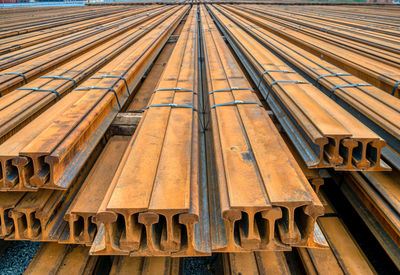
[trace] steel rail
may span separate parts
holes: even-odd
[[[126,18],[133,15],[138,14],[149,9],[142,8],[144,9],[130,10],[116,14],[107,15],[103,15],[100,20],[97,18],[77,23],[69,24],[47,30],[46,32],[42,31],[39,33],[31,33],[23,35],[19,35],[11,38],[15,39],[4,39],[4,38],[0,40],[0,55],[3,55],[7,53],[12,52],[57,38],[65,36],[71,34],[79,32],[115,21]]]
[[[337,24],[328,24],[322,19],[316,19],[310,20],[300,16],[295,16],[293,15],[288,17],[286,12],[278,9],[269,9],[267,10],[262,6],[253,7],[245,6],[248,10],[261,12],[272,20],[276,19],[279,24],[286,23],[302,32],[310,34],[312,31],[314,35],[327,34],[331,37],[342,38],[338,41],[343,44],[348,44],[352,41],[384,50],[390,53],[395,53],[398,55],[400,51],[397,46],[400,42],[397,36],[391,36],[380,33],[378,34],[367,30],[363,30],[360,32],[355,31],[357,30],[348,31],[339,27],[339,29]],[[329,38],[325,36],[324,39]]]
[[[265,80],[267,89],[263,95],[276,113],[286,112],[286,117],[278,116],[285,129],[293,142],[301,153],[304,160],[309,167],[333,167],[338,169],[387,170],[388,166],[380,159],[380,148],[385,147],[385,142],[378,136],[357,120],[300,75],[296,72],[288,73],[281,70],[293,70],[290,66],[269,50],[262,52],[258,50],[264,46],[240,28],[233,25],[232,21],[218,12],[218,18],[226,29],[229,24],[228,34],[242,50],[241,51],[254,68],[257,75],[253,75],[253,79],[260,89]],[[368,153],[369,144],[374,146],[379,154],[374,156],[372,151]],[[284,80],[289,83],[271,85],[278,80]],[[293,126],[288,126],[286,119],[290,119]],[[313,159],[309,161],[309,156],[314,154]],[[281,108],[275,107],[278,101]],[[303,144],[310,144],[312,148],[308,147]],[[368,159],[372,154],[372,162]],[[305,139],[299,143],[299,138]],[[268,72],[263,74],[264,70]]]
[[[78,274],[87,275],[91,274],[95,271],[98,260],[98,257],[91,257],[88,253],[89,248],[81,246],[63,245],[55,243],[43,243],[41,246],[27,268],[24,273],[25,275],[46,274],[62,275],[63,274]]]
[[[129,142],[130,138],[121,136],[115,136],[110,138],[97,160],[79,191],[76,197],[68,209],[64,217],[69,225],[64,231],[58,241],[59,243],[82,244],[89,246],[92,244],[95,235],[97,231],[97,224],[95,218],[101,203],[116,171],[125,150]]]
[[[174,7],[174,12],[170,17],[148,33],[135,44],[131,46],[94,75],[102,78],[91,78],[84,82],[81,87],[76,88],[71,94],[80,94],[81,98],[61,117],[51,123],[37,136],[31,140],[27,144],[20,152],[22,158],[26,157],[31,160],[30,165],[33,170],[33,175],[30,180],[29,184],[37,187],[42,186],[48,188],[68,188],[72,173],[78,173],[79,164],[69,161],[80,157],[82,162],[85,158],[86,150],[90,151],[102,135],[130,95],[129,90],[136,86],[168,38],[168,34],[172,32],[183,12],[181,7]],[[118,75],[126,79],[130,86],[128,91],[123,80],[117,78],[108,78],[107,75]],[[173,24],[167,27],[167,23]]]
[[[103,66],[109,62],[115,57],[168,17],[168,12],[163,12],[150,15],[153,19],[148,19],[140,25],[120,35],[74,59],[41,77],[20,88],[8,94],[4,97],[0,99],[0,139],[1,143],[14,133],[20,129],[42,112],[57,101],[55,92],[62,97]],[[36,88],[40,88],[40,91],[35,91]],[[45,92],[47,90],[54,92]]]
[[[307,76],[309,81],[313,82],[318,86],[326,88],[322,90],[349,112],[355,116],[362,122],[381,137],[388,143],[388,147],[383,148],[382,153],[386,161],[399,169],[400,165],[399,157],[400,153],[398,149],[400,145],[399,141],[400,125],[398,124],[400,112],[400,101],[374,86],[362,85],[363,81],[357,77],[350,74],[297,46],[264,29],[253,27],[255,26],[245,20],[238,23],[245,31],[257,39],[264,45],[273,51]]]
[[[26,80],[30,81],[66,62],[82,53],[95,47],[127,31],[152,18],[145,13],[138,15],[137,18],[133,20],[129,20],[123,24],[119,25],[118,24],[111,28],[80,40],[68,45],[68,47],[62,47],[55,50],[36,57],[26,63],[19,64],[0,72],[0,93],[3,95],[16,88],[22,85]],[[165,9],[157,10],[154,13],[161,13],[172,8],[167,6]],[[9,74],[17,72],[22,75]],[[25,75],[25,79],[20,76]]]
[[[93,12],[88,11],[86,16],[75,16],[69,17],[52,19],[55,21],[51,23],[51,20],[38,20],[38,24],[34,24],[33,22],[26,26],[21,28],[16,27],[17,29],[10,27],[12,28],[8,28],[1,30],[0,28],[0,38],[5,38],[11,36],[17,35],[30,32],[37,31],[45,29],[52,27],[58,26],[69,23],[78,22],[86,18],[94,18],[102,16],[101,13],[93,15]],[[118,11],[114,11],[113,13],[117,12]]]
[[[360,216],[377,240],[396,266],[399,268],[400,264],[399,259],[400,252],[399,245],[399,222],[398,203],[397,199],[399,191],[398,184],[398,172],[394,171],[387,175],[379,173],[372,173],[378,176],[368,173],[358,173],[354,172],[346,175],[343,180],[334,177],[337,184],[340,184],[340,189],[351,204]]]
[[[321,56],[328,62],[358,76],[365,81],[391,94],[398,80],[397,78],[400,74],[400,68],[397,67],[399,63],[385,64],[382,59],[375,59],[369,54],[364,55],[362,51],[351,51],[347,49],[308,35],[299,32],[295,30],[286,29],[268,20],[263,19],[261,15],[250,14],[239,9],[232,9],[228,7],[233,12],[250,21],[260,27],[264,28],[273,33],[280,36],[286,40],[293,43],[302,48],[316,55]]]
[[[138,14],[112,22],[93,28],[78,33],[67,35],[67,36],[55,39],[49,42],[43,43],[36,45],[14,52],[4,55],[0,57],[0,69],[5,70],[12,67],[20,64],[26,62],[29,64],[30,60],[41,56],[61,48],[66,48],[67,46],[80,41],[94,35],[103,33],[119,27],[125,23],[129,23],[136,19],[141,18],[145,19],[147,15],[148,16],[152,16],[158,9],[158,13],[164,9],[162,8],[159,8],[151,10],[142,10],[142,12]]]
[[[312,249],[298,248],[297,251],[298,251],[304,267],[309,274],[322,274],[326,272],[337,274],[376,274],[376,271],[358,245],[356,241],[346,227],[344,223],[329,201],[324,193],[320,193],[320,197],[325,207],[325,215],[318,218],[318,223],[331,248],[325,250],[317,249]]]
[[[148,255],[200,255],[210,254],[205,243],[196,238],[197,224],[200,220],[199,175],[199,131],[197,81],[198,70],[196,13],[193,9],[188,16],[175,48],[145,111],[141,121],[133,137],[96,217],[96,221],[103,224],[105,232],[97,235],[90,252],[95,255],[110,254],[130,254],[135,256]],[[115,227],[119,219],[124,221],[123,231],[119,232]],[[146,238],[141,238],[144,230]],[[207,228],[201,231],[208,232]],[[149,145],[149,137],[152,141]]]
[[[323,91],[370,128],[387,141],[389,147],[382,150],[382,155],[394,166],[399,167],[400,164],[395,155],[400,153],[395,149],[399,147],[399,127],[398,123],[400,112],[397,106],[400,106],[400,101],[381,90],[372,86],[358,86],[357,83],[362,83],[362,80],[336,67],[282,39],[268,32],[269,39],[263,39],[265,44],[272,48],[287,60],[298,68],[318,84],[326,88]],[[257,31],[249,31],[254,34]]]
[[[213,229],[216,233],[212,235],[213,251],[225,252],[251,250],[283,250],[288,248],[283,244],[293,246],[303,246],[316,247],[323,246],[323,239],[320,244],[314,237],[315,221],[317,217],[323,213],[323,208],[287,147],[284,143],[265,110],[262,108],[255,93],[247,89],[250,85],[218,31],[205,7],[201,6],[201,17],[206,71],[210,106],[213,142],[214,146],[218,196],[215,205],[219,212],[220,220],[224,220],[225,238],[221,237],[218,229]],[[279,167],[291,167],[286,170],[284,180]],[[280,235],[280,240],[274,237],[275,223]],[[264,229],[259,229],[257,223],[265,223]],[[295,223],[300,219],[301,215],[304,223]],[[292,192],[283,192],[283,186]],[[231,104],[240,102],[246,104]],[[295,218],[295,212],[300,216]],[[231,87],[238,87],[242,89],[236,89]],[[215,222],[210,225],[215,226]],[[234,238],[239,235],[239,239]]]
[[[151,274],[162,274],[179,275],[182,267],[181,267],[183,260],[178,258],[164,257],[131,257],[117,256],[114,257],[109,275],[128,274],[136,275]]]

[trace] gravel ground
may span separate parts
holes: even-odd
[[[34,256],[42,243],[35,242],[21,241],[16,242],[12,242],[9,247],[5,250],[4,254],[0,256],[0,275],[13,275],[22,274],[28,266]]]
[[[217,260],[217,256],[215,253],[213,256],[209,257],[191,257],[185,258],[184,263],[184,275],[212,275],[216,274]]]

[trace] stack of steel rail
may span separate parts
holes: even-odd
[[[376,11],[367,6],[265,5],[258,1],[224,1],[208,3],[186,1],[181,3],[121,3],[127,6],[71,8],[21,9],[9,14],[0,10],[0,227],[0,239],[53,242],[43,244],[27,270],[26,274],[67,273],[93,274],[107,264],[111,274],[181,273],[184,261],[175,257],[208,256],[218,251],[221,271],[227,274],[260,274],[264,271],[289,274],[300,268],[309,274],[325,273],[374,274],[375,270],[335,208],[337,202],[323,185],[323,177],[331,177],[346,199],[362,219],[396,266],[400,269],[400,98],[400,65],[398,8],[386,6]],[[113,255],[109,259],[97,255]],[[32,21],[26,23],[27,13]]]
[[[300,154],[306,163],[310,160],[310,152],[298,131],[298,121],[304,123],[304,119],[295,119],[294,106],[298,106],[305,98],[299,96],[294,105],[288,105],[288,97],[282,99],[281,92],[272,85],[279,73],[286,76],[288,81],[302,87],[307,86],[308,92],[316,87],[320,90],[319,94],[314,93],[313,98],[326,108],[330,103],[344,109],[332,113],[336,122],[342,122],[338,117],[347,118],[343,121],[349,125],[350,131],[360,138],[364,135],[364,142],[370,143],[365,137],[371,134],[385,140],[389,146],[381,148],[382,159],[393,167],[393,172],[380,172],[370,168],[358,169],[359,157],[353,158],[353,167],[348,164],[335,170],[354,171],[345,174],[344,178],[334,172],[333,175],[346,197],[354,207],[397,267],[400,267],[399,239],[400,233],[400,213],[397,201],[399,194],[400,146],[400,100],[396,97],[399,84],[399,74],[394,71],[399,65],[392,66],[390,72],[381,69],[387,56],[398,56],[397,49],[389,46],[383,42],[398,43],[398,28],[369,24],[372,22],[386,22],[395,24],[399,19],[394,14],[389,18],[368,15],[356,21],[345,13],[352,13],[348,10],[329,10],[329,19],[318,17],[328,11],[307,7],[293,11],[290,6],[284,9],[277,7],[267,10],[262,6],[214,5],[209,8],[229,43],[237,54],[255,83]],[[365,59],[375,60],[369,62],[370,66],[380,74],[380,79],[383,83],[389,78],[393,79],[390,88],[385,90],[385,86],[374,82],[366,83],[362,69],[354,67],[350,64],[344,65],[339,61],[350,56],[350,48],[353,43],[363,44],[363,47],[372,47],[378,42],[377,53],[386,51],[379,59],[373,51],[368,52],[361,47],[352,48],[353,54],[363,55]],[[321,47],[321,51],[315,51],[310,48],[321,44],[314,41],[318,38],[323,44],[328,42],[326,35],[318,37],[317,25],[314,21],[318,22],[318,31],[322,29],[329,33],[335,33],[335,37],[345,37],[351,32],[351,38],[329,41],[334,45],[342,42],[341,51],[334,50],[335,60],[327,58],[329,47]],[[286,20],[290,22],[296,22],[300,27],[272,28],[277,24],[274,17],[279,17],[279,24],[285,24]],[[303,44],[297,41],[304,36],[288,37],[285,32],[308,34],[303,39],[309,44]],[[278,16],[290,9],[294,15],[286,18]],[[349,147],[343,142],[347,150],[339,149],[340,153],[349,154]],[[360,36],[355,35],[364,32],[366,28],[370,35]],[[351,31],[343,27],[339,28],[338,24],[351,26]],[[357,151],[357,144],[353,143],[353,151]],[[315,110],[305,109],[308,115]],[[352,126],[348,123],[352,120],[357,123]],[[272,69],[270,65],[282,65]],[[359,121],[366,126],[360,127]],[[357,172],[353,170],[371,170]],[[313,124],[319,120],[312,119]],[[291,97],[299,95],[292,93]],[[372,163],[369,157],[365,159]],[[377,156],[376,149],[373,156]],[[382,32],[386,37],[381,37]],[[288,93],[288,88],[283,92]],[[340,54],[347,49],[346,53]]]
[[[389,166],[381,160],[381,151],[386,142],[379,136],[346,111],[316,87],[286,62],[248,33],[254,30],[246,25],[242,28],[235,24],[236,19],[241,23],[241,19],[231,14],[229,18],[214,7],[210,7],[227,37],[240,54],[257,86],[262,93],[265,99],[275,113],[279,114],[278,119],[301,154],[308,166],[316,168],[332,167],[338,170],[364,170],[373,171],[390,170]],[[261,30],[259,32],[263,39],[267,39]],[[255,27],[254,33],[259,30]],[[227,13],[225,9],[220,8]]]
[[[11,107],[9,111],[4,112],[5,120],[14,119],[4,136],[9,138],[1,145],[2,185],[1,202],[1,236],[7,239],[46,240],[58,241],[67,224],[64,220],[64,215],[80,187],[90,165],[90,157],[109,126],[155,58],[186,11],[187,7],[169,7],[153,13],[145,13],[145,19],[130,22],[130,27],[124,29],[120,36],[86,53],[78,65],[83,65],[78,69],[75,64],[78,60],[71,61],[60,67],[48,78],[37,79],[44,87],[31,87],[17,90],[2,98],[5,107]],[[7,133],[13,132],[18,127],[22,129],[9,137]],[[36,96],[37,102],[27,109]],[[11,110],[20,116],[12,117]],[[59,95],[72,91],[63,98]],[[12,96],[18,100],[12,102]],[[19,191],[35,191],[25,193]]]
[[[198,16],[193,8],[175,49],[137,129],[98,210],[95,220],[100,227],[90,253],[97,255],[117,254],[137,256],[144,255],[166,255],[183,256],[206,255],[212,252],[231,252],[254,250],[288,250],[291,246],[324,247],[324,240],[318,240],[318,228],[314,226],[316,218],[323,214],[323,208],[282,139],[252,90],[211,20],[203,7]],[[202,80],[209,84],[198,90],[199,60],[198,55],[204,56],[205,75]],[[209,174],[208,191],[203,171],[216,171]],[[208,124],[212,124],[210,137],[203,137]],[[284,192],[282,180],[285,185],[291,192]],[[288,167],[283,174],[279,167]],[[207,220],[207,200],[210,216]],[[246,189],[253,190],[248,193],[242,191]],[[199,156],[206,151],[206,156]],[[277,230],[279,237],[274,236]]]

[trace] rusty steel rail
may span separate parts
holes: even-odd
[[[162,255],[186,256],[191,255],[206,255],[211,253],[207,238],[209,230],[204,227],[201,215],[204,203],[201,199],[202,190],[199,179],[199,121],[198,114],[201,110],[198,100],[198,47],[196,11],[192,9],[173,52],[148,105],[145,110],[140,124],[134,135],[96,216],[96,222],[101,225],[90,252],[97,255],[108,254],[141,256]]]
[[[287,16],[286,11],[274,8],[265,9],[265,6],[244,6],[245,10],[262,13],[264,19],[267,19],[282,26],[288,27],[291,29],[295,29],[302,33],[325,40],[335,44],[342,44],[350,49],[354,48],[358,51],[364,51],[375,54],[382,53],[381,58],[389,59],[394,63],[399,58],[400,50],[397,46],[400,42],[399,33],[394,36],[386,35],[381,33],[377,34],[368,30],[363,30],[359,32],[352,30],[351,32],[339,28],[334,24],[328,24],[322,19],[316,19],[312,20],[291,14],[291,16]]]
[[[283,59],[293,65],[293,69],[298,69],[302,73],[306,74],[308,80],[321,88],[329,96],[333,99],[386,141],[389,146],[382,149],[382,154],[386,160],[399,169],[400,165],[400,100],[371,85],[359,85],[364,82],[357,77],[333,65],[272,33],[257,27],[250,23],[245,21],[237,22],[240,27],[257,40],[263,45],[277,54]]]
[[[91,275],[95,271],[96,265],[99,259],[96,257],[89,256],[88,252],[88,248],[82,246],[62,245],[55,243],[44,243],[40,248],[24,273],[26,275],[52,274],[56,275],[71,274]]]
[[[270,106],[309,167],[319,168],[330,167],[340,170],[391,170],[381,158],[381,149],[387,143],[375,133],[347,112],[296,71],[286,62],[277,56],[270,50],[239,27],[236,22],[241,23],[241,19],[231,13],[226,9],[218,7],[218,10],[209,6],[219,23],[228,40],[245,65],[248,72]],[[226,14],[230,15],[229,19]]]
[[[98,70],[113,59],[168,17],[172,11],[159,11],[150,14],[140,25],[112,39],[76,58],[55,69],[10,93],[0,99],[0,144],[35,118],[49,107],[54,104]]]
[[[291,246],[324,247],[323,235],[318,239],[315,235],[319,235],[315,225],[316,218],[323,214],[323,208],[286,145],[253,91],[233,56],[216,28],[204,6],[201,6],[202,35],[204,47],[204,55],[207,85],[206,89],[209,99],[212,133],[213,155],[215,166],[214,180],[209,185],[209,193],[213,195],[210,204],[214,218],[211,224],[213,251],[226,252],[254,250],[284,250]],[[280,173],[281,167],[287,167],[284,175]],[[275,237],[275,230],[279,231],[279,237]],[[265,225],[259,228],[259,224]]]
[[[222,263],[224,275],[249,274],[257,275],[268,274],[277,274],[288,275],[293,274],[291,271],[289,262],[284,253],[280,251],[264,251],[262,252],[258,252],[228,253],[223,254],[222,259]],[[293,261],[297,261],[293,256],[289,258]]]
[[[97,18],[80,21],[79,23],[75,23],[64,25],[46,30],[39,33],[33,33],[23,34],[9,38],[8,39],[4,38],[0,40],[0,55],[3,55],[7,53],[12,52],[28,47],[71,34],[79,32],[108,23],[129,17],[130,16],[139,13],[146,9],[138,9],[121,12],[110,14],[112,15],[107,14],[101,15],[101,19]]]
[[[70,109],[80,99],[89,92],[81,90],[75,90],[42,114],[0,146],[0,159],[2,167],[2,189],[26,190],[25,191],[38,189],[32,182],[35,172],[40,174],[44,178],[40,184],[44,184],[49,177],[49,170],[43,172],[39,166],[43,164],[46,169],[50,169],[54,167],[48,167],[49,164],[45,164],[43,156],[38,163],[33,164],[32,162],[38,159],[32,160],[25,156],[20,157],[20,153],[30,144],[40,137],[41,132],[52,125],[58,119],[61,114],[65,115],[66,107]],[[125,41],[129,46],[116,57],[93,76],[82,84],[85,87],[97,86],[98,87],[110,87],[119,91],[119,94],[113,95],[106,90],[102,92],[96,89],[93,93],[99,96],[105,93],[108,100],[114,99],[115,106],[112,112],[116,112],[120,107],[119,105],[125,101],[145,70],[138,71],[131,79],[123,75],[123,71],[116,71],[121,60],[129,54],[129,50],[133,48],[134,44]],[[169,15],[174,14],[173,10],[166,13],[165,17],[157,18],[147,27],[152,27],[151,33],[161,30],[159,25]],[[133,42],[138,42],[137,38],[145,39],[150,33],[145,29],[141,30],[139,29]],[[89,136],[85,136],[86,140],[91,141],[90,146],[86,149],[91,150],[101,135],[97,132],[98,136],[93,136],[96,140],[91,140]],[[86,150],[80,150],[79,155],[83,157],[82,162],[87,156]],[[69,166],[77,173],[78,169],[76,161]],[[66,188],[73,178],[67,177],[65,186],[60,188]],[[54,98],[53,92],[46,92],[48,95],[47,100]],[[96,131],[104,132],[108,128],[99,126]],[[146,62],[139,56],[133,56],[141,61],[135,66],[140,66],[141,62]],[[52,173],[50,180],[58,180],[59,175],[54,176]],[[111,123],[113,115],[107,118],[107,122]],[[153,52],[149,52],[145,57],[152,56]],[[92,100],[92,104],[96,104],[96,100]],[[90,109],[88,103],[85,110]],[[110,83],[116,83],[114,88]],[[86,143],[81,143],[80,146],[85,146]],[[76,152],[67,151],[69,153],[76,154]],[[70,165],[69,160],[64,165]],[[112,50],[114,46],[104,45],[109,46]],[[102,77],[109,75],[113,77]],[[125,63],[125,67],[130,65]],[[64,132],[68,127],[64,127]],[[116,95],[119,101],[116,101]]]
[[[83,11],[78,11],[77,14],[63,15],[56,17],[51,18],[51,17],[45,15],[41,18],[37,18],[29,21],[29,23],[26,22],[26,15],[21,17],[18,21],[22,23],[19,24],[8,19],[6,24],[0,24],[0,38],[4,38],[18,35],[26,33],[33,32],[70,23],[77,22],[87,19],[99,17],[105,14],[115,13],[121,11],[121,9],[100,9],[98,14],[92,11],[83,9]],[[42,19],[46,18],[46,20]]]
[[[95,163],[73,202],[68,209],[64,217],[65,220],[68,221],[69,226],[65,228],[64,232],[58,241],[59,243],[82,244],[90,246],[97,231],[97,225],[94,218],[98,211],[101,203],[106,193],[130,139],[130,137],[115,136],[110,139]]]
[[[344,179],[340,179],[335,176],[335,179],[341,190],[386,252],[397,267],[400,268],[400,210],[398,199],[400,195],[399,181],[400,171],[393,171],[389,173],[384,173],[378,172],[374,173],[364,172],[352,172],[345,175]]]
[[[59,102],[3,144],[2,164],[6,173],[10,171],[14,180],[7,188],[13,188],[16,183],[27,189],[34,189],[42,186],[48,188],[67,188],[74,176],[79,172],[79,168],[97,143],[127,99],[159,51],[167,40],[166,36],[174,25],[167,28],[164,21],[148,33],[105,66],[93,76],[66,96]],[[176,12],[169,17],[176,21],[181,14],[176,7],[172,9]],[[26,134],[20,143],[21,132]],[[6,167],[11,163],[13,167]],[[69,112],[72,117],[67,117]],[[67,105],[69,109],[63,108]]]
[[[400,107],[400,101],[396,98],[373,86],[365,83],[359,78],[327,62],[320,58],[273,33],[256,26],[245,20],[236,23],[250,35],[257,40],[264,46],[292,65],[293,70],[297,70],[306,75],[308,81],[312,82],[354,116],[376,133],[388,143],[388,147],[383,147],[381,152],[385,160],[400,170]]]
[[[0,72],[0,93],[3,95],[21,86],[68,61],[73,58],[78,56],[91,49],[98,46],[123,33],[137,26],[147,20],[153,18],[144,11],[142,14],[136,15],[134,20],[127,20],[122,24],[112,25],[112,28],[108,29],[108,28],[97,30],[91,35],[83,39],[76,41],[66,47],[62,47],[55,50],[36,57],[21,64],[18,64],[4,70],[4,67]],[[167,10],[169,10],[173,7],[167,7],[157,11],[160,13]],[[6,66],[11,62],[5,62]]]
[[[331,248],[325,250],[317,249],[298,248],[297,250],[299,254],[304,267],[308,274],[376,274],[376,272],[371,264],[363,252],[358,245],[354,238],[348,230],[346,226],[324,194],[320,192],[320,196],[325,208],[325,215],[318,218],[318,223]]]
[[[76,33],[67,34],[61,37],[56,37],[48,41],[41,41],[41,36],[28,39],[34,43],[38,42],[38,44],[6,53],[0,56],[0,69],[4,70],[43,55],[54,50],[65,47],[78,41],[114,28],[114,29],[125,23],[141,17],[144,18],[149,15],[158,10],[163,10],[162,7],[146,8],[139,9],[132,11],[132,10],[122,14],[123,16],[110,22],[105,22],[97,26],[93,26],[80,31]],[[24,38],[20,36],[15,37],[19,43],[24,43]],[[15,41],[10,44],[20,47]],[[9,50],[6,46],[5,50]]]
[[[368,83],[373,85],[389,93],[399,96],[399,87],[395,84],[399,81],[400,69],[400,55],[388,54],[379,51],[374,47],[368,49],[364,49],[359,45],[350,49],[350,45],[346,44],[337,44],[323,39],[323,37],[315,37],[309,33],[307,34],[303,33],[299,30],[291,28],[287,25],[282,26],[264,17],[263,14],[257,11],[245,11],[239,7],[233,8],[225,5],[226,8],[248,20],[258,26],[272,32],[302,48],[318,56],[323,56],[324,60],[345,70],[359,77]],[[393,58],[387,57],[392,55]]]
[[[394,38],[400,34],[400,29],[398,25],[400,21],[395,11],[386,11],[385,16],[381,16],[380,18],[368,16],[365,9],[358,11],[353,11],[348,16],[344,15],[337,10],[320,9],[316,10],[308,8],[304,8],[300,10],[298,8],[294,9],[286,5],[285,10],[289,16],[295,16],[293,17],[301,16],[302,19],[312,22],[318,21],[317,22],[321,23],[320,30],[330,31],[331,30],[338,30],[353,33],[361,34],[365,31],[367,35],[375,36],[378,32]],[[377,10],[373,11],[377,13]]]
[[[181,271],[183,262],[184,261],[178,258],[164,257],[135,257],[118,256],[114,257],[109,275],[143,275],[160,274],[177,275],[182,274]]]

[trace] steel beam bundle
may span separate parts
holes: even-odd
[[[16,189],[23,190],[36,189],[42,186],[46,188],[67,188],[92,150],[121,108],[153,60],[167,40],[170,33],[183,13],[174,8],[170,17],[141,38],[137,43],[133,44],[99,71],[66,96],[59,102],[28,125],[1,146],[3,148],[2,161],[4,175],[3,188],[8,189]],[[173,25],[168,26],[165,21]],[[8,178],[12,178],[11,182]]]
[[[223,13],[210,6],[230,44],[234,47],[252,78],[284,128],[292,141],[309,167],[319,168],[332,167],[338,170],[391,170],[381,158],[381,150],[387,144],[384,140],[323,93],[316,87],[273,52],[247,33],[240,27],[235,24],[237,22],[241,23],[241,19],[222,7]],[[226,14],[230,15],[229,19]]]
[[[387,142],[389,146],[382,149],[382,154],[386,161],[400,170],[400,122],[399,111],[400,101],[396,98],[386,93],[377,87],[363,83],[361,79],[329,63],[320,58],[271,32],[261,28],[258,28],[246,20],[234,17],[238,19],[235,23],[272,52],[276,54],[290,64],[292,69],[297,70],[301,73],[306,75],[307,80],[313,83],[344,108]]]
[[[40,15],[30,19],[28,23],[26,20],[27,16],[27,11],[22,15],[16,18],[9,18],[8,16],[2,15],[3,22],[0,23],[0,38],[4,38],[37,31],[80,21],[103,16],[108,14],[120,12],[123,9],[113,8],[98,8],[93,10],[80,8],[80,10],[74,9],[63,11],[53,14],[49,11],[43,10],[35,14],[40,14]]]
[[[374,269],[324,194],[332,185],[320,189],[329,173],[338,184],[339,188],[396,265],[400,269],[400,187],[400,101],[397,97],[400,84],[399,18],[393,6],[375,12],[369,7],[266,6],[254,1],[238,0],[217,4],[204,1],[146,5],[139,4],[137,8],[105,7],[36,10],[29,13],[32,18],[31,27],[24,22],[27,10],[8,15],[0,9],[0,61],[0,175],[0,239],[57,242],[43,246],[27,270],[27,274],[94,273],[103,263],[97,255],[114,255],[110,274],[179,274],[184,263],[175,257],[208,256],[215,252],[222,258],[225,274],[258,274],[264,272],[289,274],[301,268],[309,274],[375,274]],[[355,13],[364,13],[364,17],[354,18]]]
[[[0,99],[0,144],[49,107],[54,104],[90,76],[121,53],[168,17],[172,12],[164,9],[154,12],[149,12],[145,19],[139,19],[140,24],[132,29],[88,51],[83,55],[79,56],[25,85],[11,92]]]
[[[203,223],[201,215],[205,204],[200,195],[207,196],[200,183],[199,160],[199,122],[198,113],[201,109],[198,102],[198,44],[196,12],[193,8],[186,20],[186,22],[175,48],[145,111],[142,119],[134,135],[96,216],[96,222],[101,225],[91,249],[91,254],[144,255],[201,255],[210,254],[208,230]]]
[[[202,30],[207,87],[211,115],[213,152],[215,167],[215,174],[209,192],[213,196],[210,200],[211,236],[213,251],[226,252],[252,250],[284,250],[292,246],[323,247],[323,240],[316,238],[315,219],[323,213],[323,208],[287,147],[247,81],[239,66],[212,21],[203,5],[201,11]],[[286,167],[283,174],[280,167]],[[274,234],[277,229],[279,237]]]
[[[87,51],[94,48],[127,31],[137,26],[141,23],[151,18],[144,11],[142,14],[134,15],[134,20],[127,19],[122,19],[122,24],[117,24],[111,23],[111,28],[100,29],[100,31],[96,30],[92,34],[87,36],[83,39],[78,40],[68,45],[68,42],[66,48],[62,47],[36,57],[35,57],[27,62],[22,63],[8,68],[8,64],[13,64],[10,60],[4,64],[8,69],[1,68],[0,77],[0,93],[3,95],[51,70]],[[167,7],[165,9],[169,9],[172,7]],[[28,54],[28,59],[30,58],[30,54]]]
[[[318,56],[322,56],[324,60],[345,70],[359,77],[368,83],[373,85],[389,93],[399,96],[398,84],[400,72],[400,55],[395,53],[385,52],[374,47],[365,48],[361,43],[353,46],[349,43],[337,41],[334,37],[329,40],[324,39],[325,36],[331,36],[322,31],[320,37],[315,34],[319,31],[313,30],[306,34],[302,30],[307,28],[301,28],[292,25],[286,22],[277,23],[265,16],[262,10],[251,10],[241,7],[236,6],[232,11],[250,21],[260,27],[272,32],[306,50]]]
[[[1,55],[45,42],[50,40],[69,35],[70,34],[79,32],[98,26],[125,18],[138,13],[143,12],[144,8],[138,8],[138,9],[119,12],[116,11],[110,14],[105,14],[99,13],[100,18],[95,18],[81,21],[77,23],[68,24],[53,28],[46,29],[38,33],[36,32],[24,34],[19,35],[8,38],[4,38],[0,40],[0,53]]]
[[[162,9],[162,7],[149,8],[149,7],[126,12],[120,19],[116,18],[110,22],[106,22],[97,26],[93,26],[80,32],[67,35],[54,39],[48,42],[45,41],[36,45],[34,45],[8,53],[3,53],[0,57],[0,69],[3,70],[7,69],[41,56],[53,51],[75,43],[94,35],[103,33],[114,29],[115,30],[125,23],[126,26],[129,26],[129,23],[136,19],[141,18],[144,20],[147,16],[158,10]],[[30,40],[36,41],[40,40],[40,37],[34,37]],[[18,39],[19,43],[23,42],[23,38]],[[112,33],[108,33],[111,34],[111,38],[113,37]]]

